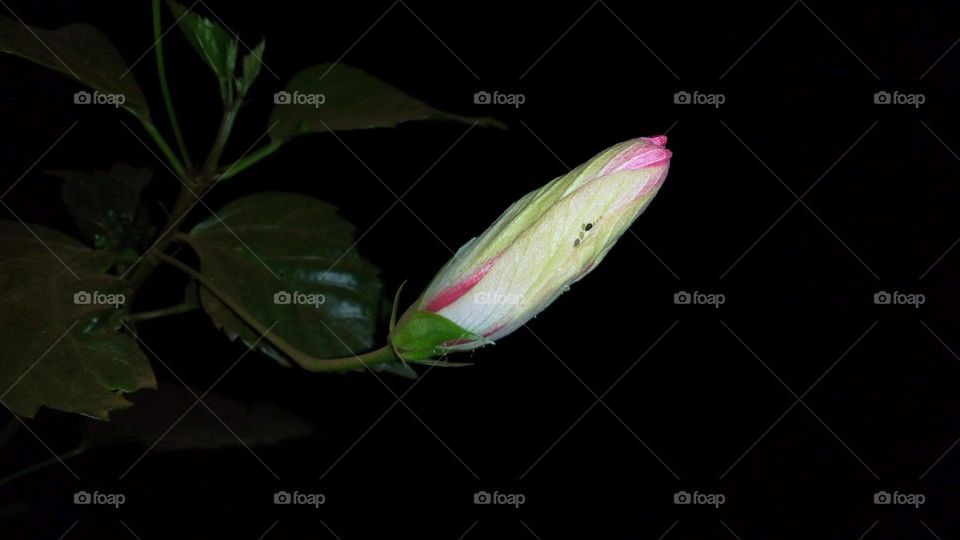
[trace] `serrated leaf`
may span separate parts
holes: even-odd
[[[0,15],[0,51],[20,56],[76,79],[102,94],[124,96],[123,108],[144,119],[149,118],[149,110],[143,94],[119,53],[105,35],[95,28],[85,24],[73,23],[56,30],[47,30],[26,25],[17,20]]]
[[[221,90],[233,84],[235,70],[238,53],[238,44],[237,39],[218,23],[200,15],[173,1],[169,1],[168,4],[178,24],[187,39],[201,58],[211,69],[221,82]]]
[[[156,386],[153,370],[133,337],[119,333],[124,313],[119,300],[127,297],[126,282],[104,273],[114,262],[110,252],[92,250],[69,236],[37,225],[30,226],[36,237],[24,225],[14,222],[0,222],[0,348],[0,399],[17,414],[31,417],[43,406],[104,419],[110,412],[131,405],[122,394]]]
[[[320,200],[294,193],[259,193],[233,201],[218,211],[217,215],[197,225],[186,238],[199,256],[201,272],[266,327],[275,324],[272,331],[306,353],[321,358],[341,357],[372,350],[380,311],[381,289],[377,268],[359,256],[354,249],[355,227],[338,216],[334,207]],[[286,359],[206,289],[201,287],[201,304],[215,324],[232,339],[240,338],[248,347],[259,341],[258,347],[266,354],[286,364]]]
[[[128,248],[136,249],[145,248],[152,237],[155,229],[141,200],[141,192],[151,179],[153,172],[150,168],[136,168],[119,162],[109,170],[90,173],[76,171],[54,170],[45,172],[64,180],[61,196],[77,223],[81,236],[98,248],[117,250]]]
[[[316,132],[392,127],[404,122],[420,120],[452,120],[470,124],[504,127],[499,121],[489,118],[473,118],[447,113],[433,108],[413,97],[356,68],[337,63],[327,63],[310,67],[296,74],[287,84],[284,90],[274,95],[275,104],[271,114],[270,123],[273,127],[270,132],[272,140],[285,141],[297,135]]]
[[[195,395],[182,386],[166,385],[157,391],[138,393],[134,398],[135,406],[114,415],[111,423],[87,422],[81,426],[84,450],[89,450],[106,446],[133,443],[150,446],[156,451],[208,449],[245,445],[253,446],[274,444],[307,435],[315,431],[314,427],[296,416],[269,403],[246,404],[218,394],[208,394],[202,399],[216,414],[216,418],[202,405],[195,406],[187,415],[180,419],[195,403]]]

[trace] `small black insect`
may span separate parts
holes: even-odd
[[[584,228],[585,231],[590,231],[593,227],[593,223],[587,223]]]

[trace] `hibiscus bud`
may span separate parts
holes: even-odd
[[[563,292],[593,269],[654,197],[667,175],[671,153],[665,146],[666,136],[628,140],[609,148],[565,175],[528,194],[509,207],[482,235],[467,242],[440,271],[420,297],[391,329],[390,341],[397,353],[406,360],[423,360],[449,352],[474,349],[508,335],[548,306]]]

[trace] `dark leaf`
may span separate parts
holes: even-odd
[[[36,237],[24,225],[14,222],[0,222],[0,359],[0,399],[17,414],[32,417],[41,406],[106,419],[111,411],[130,406],[122,394],[156,386],[153,370],[134,338],[119,332],[124,314],[123,305],[127,297],[126,283],[104,272],[113,265],[113,255],[109,252],[92,250],[67,235],[36,225],[30,226]]]
[[[119,53],[105,35],[91,26],[77,23],[67,25],[57,30],[48,30],[28,26],[14,19],[0,16],[0,51],[23,57],[74,78],[103,94],[113,96],[123,95],[123,107],[141,118],[149,118],[147,103],[140,89]]]
[[[154,174],[150,168],[139,169],[118,162],[108,171],[96,171],[92,173],[73,171],[45,171],[64,180],[61,192],[63,200],[76,220],[81,236],[98,248],[118,250],[126,248],[138,249],[145,248],[156,231],[140,198],[141,192]]]
[[[419,120],[452,120],[464,123],[503,127],[497,120],[486,118],[473,118],[456,115],[437,110],[366,73],[358,69],[341,64],[328,63],[310,67],[297,74],[289,81],[284,90],[274,95],[275,104],[270,117],[270,135],[273,140],[287,140],[296,135],[317,132],[392,127],[404,122]]]
[[[341,357],[373,349],[382,291],[377,269],[354,251],[355,227],[337,215],[334,207],[320,200],[294,193],[259,193],[233,201],[218,212],[219,219],[213,217],[197,225],[187,238],[200,257],[201,272],[221,288],[255,318],[287,341],[308,354],[321,358]],[[240,338],[248,347],[259,341],[258,347],[270,356],[284,363],[286,359],[203,287],[200,302],[215,324],[232,339]]]

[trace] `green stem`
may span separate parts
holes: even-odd
[[[201,177],[212,179],[232,130],[239,108],[242,97],[226,105],[224,111],[223,118],[215,140],[201,171]]]
[[[156,258],[181,270],[193,278],[215,296],[241,319],[264,338],[306,370],[316,372],[334,372],[361,369],[373,365],[391,362],[399,360],[389,345],[382,348],[364,354],[332,359],[320,359],[304,353],[275,333],[271,332],[272,327],[268,327],[261,323],[221,289],[214,282],[187,265],[172,257],[159,253]]]
[[[134,291],[138,290],[152,273],[158,265],[156,254],[162,253],[175,237],[176,227],[185,215],[194,205],[195,199],[192,191],[182,187],[173,208],[163,229],[163,234],[136,267],[129,279],[130,286]],[[197,193],[197,197],[202,197],[204,193]]]
[[[43,469],[71,458],[82,454],[86,450],[81,446],[57,457],[52,457],[19,470],[7,476],[0,479],[0,485],[4,485],[17,479]]]
[[[173,315],[189,312],[198,308],[198,305],[194,302],[185,302],[180,304],[155,310],[133,313],[128,316],[128,320],[135,322],[142,321],[146,321]]]
[[[159,81],[165,106],[177,145],[187,169],[192,169],[192,162],[185,143],[173,103],[167,80],[164,58],[162,39],[161,16],[161,9],[160,0],[152,0],[153,33],[156,45],[154,46]]]
[[[184,166],[150,119],[139,115],[137,116],[144,128],[155,142],[177,175],[182,179],[188,179],[188,174]]]
[[[217,178],[218,181],[230,178],[238,174],[256,163],[262,159],[272,154],[283,145],[283,141],[272,141],[272,142],[260,148],[241,159],[226,167],[223,171]]]
[[[151,133],[165,151],[165,155],[179,166],[176,173],[181,175],[184,184],[179,193],[177,200],[163,229],[163,234],[148,251],[130,277],[130,284],[135,292],[152,273],[158,264],[158,256],[162,254],[175,236],[175,230],[183,218],[194,206],[196,198],[202,198],[215,183],[214,175],[231,132],[243,98],[242,94],[224,104],[224,114],[216,138],[200,172],[195,176],[187,176],[176,157],[153,126],[148,124],[153,129]]]

